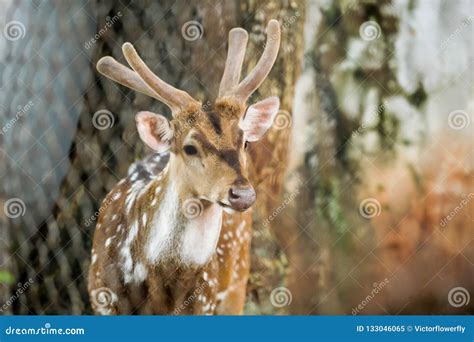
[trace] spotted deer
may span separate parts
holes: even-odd
[[[241,28],[233,28],[229,34],[228,53],[217,99],[212,106],[204,106],[185,92],[166,83],[150,70],[130,43],[125,43],[121,49],[131,68],[126,67],[109,56],[101,58],[96,66],[99,72],[116,82],[161,101],[171,109],[172,119],[146,111],[136,114],[137,129],[141,140],[155,152],[131,166],[127,177],[121,180],[106,197],[101,206],[94,236],[88,287],[93,309],[97,314],[237,314],[242,313],[249,270],[251,226],[251,208],[257,196],[248,179],[249,158],[246,151],[247,145],[260,139],[271,126],[279,107],[279,98],[272,96],[248,106],[246,102],[267,76],[276,60],[280,43],[280,27],[278,21],[272,19],[267,26],[267,41],[262,56],[252,71],[240,82],[240,76],[248,38],[247,32]]]

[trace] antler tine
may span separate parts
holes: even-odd
[[[107,56],[100,59],[97,64],[97,69],[100,73],[118,83],[161,101],[164,100],[159,96],[144,83],[142,79],[132,70],[120,63],[110,56]]]
[[[238,85],[233,94],[239,101],[245,102],[252,93],[258,88],[268,75],[276,59],[279,50],[281,34],[279,22],[274,19],[269,21],[267,28],[267,37],[265,49],[260,59],[255,67],[250,74],[248,74],[242,82]]]
[[[228,92],[229,92],[236,86],[240,80],[242,66],[245,55],[248,38],[248,34],[247,31],[241,28],[234,28],[229,32],[228,45],[228,52],[224,71],[220,85],[219,92],[219,97],[224,96]]]
[[[162,80],[150,70],[138,54],[132,44],[127,42],[123,44],[122,48],[125,58],[130,65],[146,84],[163,99],[160,100],[167,105],[171,110],[174,115],[179,109],[187,106],[191,103],[199,103],[185,92],[175,88]]]

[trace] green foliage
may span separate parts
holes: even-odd
[[[8,271],[4,271],[0,270],[0,284],[12,284],[14,281],[14,276],[10,273]]]

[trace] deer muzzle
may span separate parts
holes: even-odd
[[[250,207],[255,203],[256,198],[256,194],[254,188],[250,185],[235,185],[230,188],[228,197],[230,205],[231,205],[232,209],[239,211],[244,211]]]

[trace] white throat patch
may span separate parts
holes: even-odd
[[[207,263],[215,251],[218,241],[222,224],[222,208],[216,204],[213,204],[203,212],[202,215],[192,219],[185,228],[182,239],[181,252],[181,259],[183,263],[190,264],[203,265]]]
[[[145,250],[145,254],[148,260],[152,263],[156,263],[171,256],[173,247],[174,237],[176,233],[178,223],[179,203],[178,191],[174,182],[170,179],[166,191],[163,195],[163,201],[159,206],[158,210],[151,223],[150,234],[146,243]]]

